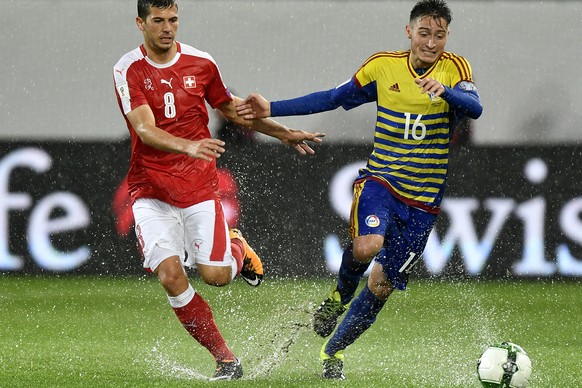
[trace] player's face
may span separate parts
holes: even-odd
[[[430,16],[425,16],[418,19],[411,24],[406,26],[406,32],[408,37],[411,41],[411,63],[414,68],[426,68],[434,64],[443,52],[448,38],[448,26],[446,20],[442,19],[436,19]]]
[[[158,54],[167,53],[174,45],[174,41],[178,27],[178,10],[176,5],[169,8],[162,9],[155,7],[151,7],[150,13],[144,21],[138,17],[137,20],[138,27],[143,33],[145,46]]]

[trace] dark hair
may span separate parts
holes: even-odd
[[[177,6],[177,0],[137,0],[137,9],[138,15],[141,19],[145,20],[150,13],[151,8],[154,7],[164,9],[170,8],[175,5]]]
[[[429,16],[434,19],[444,19],[447,23],[447,25],[450,25],[452,18],[452,14],[450,9],[444,0],[421,0],[414,6],[410,14],[410,23],[413,23],[417,18],[425,16]]]

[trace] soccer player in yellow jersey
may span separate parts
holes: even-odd
[[[367,102],[377,102],[377,115],[373,150],[355,182],[349,232],[353,242],[344,250],[336,287],[314,313],[313,326],[317,334],[327,338],[334,330],[339,317],[347,310],[347,314],[331,338],[324,344],[320,354],[323,362],[323,378],[344,379],[343,369],[344,349],[370,327],[394,289],[405,290],[409,273],[423,252],[430,232],[438,215],[447,177],[449,148],[456,122],[465,117],[476,119],[482,114],[482,106],[472,78],[471,66],[465,58],[445,51],[452,15],[444,0],[421,0],[413,7],[405,32],[411,43],[409,50],[380,52],[369,57],[352,78],[335,88],[288,100],[270,102],[258,94],[251,95],[236,110],[246,118],[311,114],[343,107],[346,111]],[[373,266],[367,284],[354,300],[354,294],[363,275],[373,260]]]

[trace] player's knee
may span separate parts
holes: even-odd
[[[394,289],[394,288],[391,282],[386,276],[381,265],[377,263],[375,263],[369,276],[367,284],[369,289],[372,293],[377,298],[382,301],[386,301]]]
[[[379,300],[384,301],[387,299],[392,292],[393,288],[392,287],[389,283],[385,283],[383,284],[375,284],[371,290],[372,292]]]
[[[369,263],[378,252],[382,249],[384,239],[380,236],[370,235],[372,236],[361,236],[357,238],[354,242],[353,247],[353,255],[355,259],[359,262],[365,263]]]
[[[369,279],[368,283],[368,287],[370,290],[379,300],[384,301],[389,297],[393,290],[391,283],[387,280],[377,280]]]
[[[364,263],[369,263],[378,251],[376,251],[372,249],[365,248],[361,248],[356,250],[354,250],[353,253],[354,259],[359,262]]]
[[[221,287],[228,285],[232,281],[231,271],[230,267],[211,267],[202,269],[199,265],[199,272],[202,279],[205,283],[212,286]]]
[[[188,280],[186,275],[181,267],[177,267],[173,268],[171,267],[169,268],[164,268],[164,270],[157,271],[158,278],[161,284],[168,293],[170,295],[176,295],[187,286]]]

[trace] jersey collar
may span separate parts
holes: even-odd
[[[170,67],[176,63],[179,59],[181,55],[181,47],[180,42],[176,41],[177,50],[176,54],[173,59],[169,62],[162,64],[157,63],[148,58],[146,50],[143,44],[141,46],[140,44],[140,49],[147,63],[154,67],[159,68],[161,69]]]
[[[428,76],[435,68],[437,64],[441,59],[442,55],[434,62],[432,66],[425,71],[422,75],[419,75],[412,66],[410,62],[410,58],[411,52],[409,49],[408,51],[407,66],[410,73],[414,78],[424,78]]]

